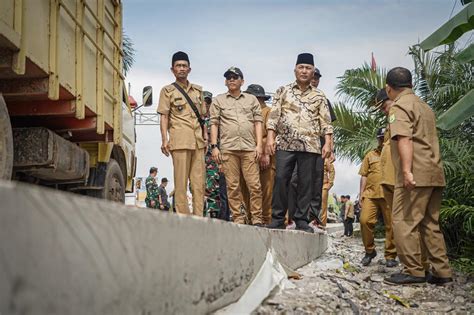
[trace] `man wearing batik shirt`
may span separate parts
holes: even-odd
[[[316,174],[316,160],[321,154],[325,159],[331,155],[332,141],[331,135],[333,131],[326,97],[321,91],[311,86],[310,82],[314,75],[314,59],[312,54],[304,53],[298,56],[295,69],[296,82],[279,88],[274,95],[272,107],[267,124],[268,136],[267,134],[266,153],[272,155],[276,153],[276,173],[272,204],[272,222],[268,228],[285,229],[285,217],[288,206],[288,191],[289,181],[294,168],[298,166],[297,201],[297,208],[294,215],[294,220],[296,224],[296,229],[312,233],[313,229],[308,225],[311,203],[315,190],[313,178]],[[325,146],[321,147],[320,136],[324,136],[326,140]]]

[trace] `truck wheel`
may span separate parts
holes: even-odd
[[[123,175],[120,167],[116,160],[110,159],[107,166],[104,183],[104,188],[99,190],[91,190],[87,191],[87,195],[102,199],[118,202],[125,203],[125,187]]]
[[[13,164],[13,138],[11,125],[7,107],[2,95],[0,93],[0,179],[9,180],[11,179]]]

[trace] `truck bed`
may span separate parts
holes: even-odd
[[[121,139],[122,93],[123,86],[121,41],[122,37],[121,4],[120,0],[0,0],[0,92],[4,96],[14,127],[45,127],[60,133],[67,133],[70,140],[74,142],[112,142],[119,143]]]

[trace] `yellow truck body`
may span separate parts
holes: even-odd
[[[118,161],[122,170],[127,190],[132,190],[132,182],[135,166],[135,132],[128,97],[123,85],[122,60],[122,6],[120,0],[0,0],[0,97],[3,96],[13,128],[44,127],[88,152],[90,168],[96,167],[100,163],[107,163],[111,157]],[[124,120],[133,124],[124,128]]]

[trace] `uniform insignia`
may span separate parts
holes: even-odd
[[[177,110],[180,111],[182,111],[184,108],[184,106],[177,106]]]
[[[389,120],[388,118],[389,123],[391,123],[395,122],[396,118],[394,113],[393,113],[389,115]]]

